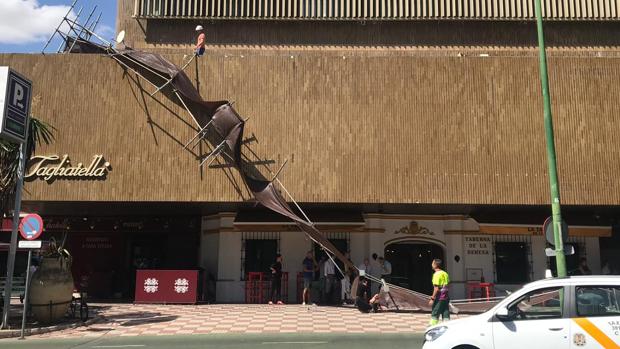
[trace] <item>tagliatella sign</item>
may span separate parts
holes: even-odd
[[[31,179],[38,178],[47,181],[52,181],[58,179],[96,179],[105,178],[110,169],[110,163],[104,160],[103,155],[94,155],[91,161],[86,165],[81,162],[74,165],[67,154],[61,156],[57,155],[35,156],[31,157],[28,168],[26,172],[25,179]]]

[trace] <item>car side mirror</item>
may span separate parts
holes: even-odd
[[[503,307],[499,309],[498,309],[495,315],[499,320],[503,321],[510,320],[515,314],[515,312],[508,309],[509,308]]]

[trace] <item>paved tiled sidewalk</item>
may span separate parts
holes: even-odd
[[[33,338],[99,337],[103,335],[124,336],[192,334],[227,333],[295,333],[302,332],[325,333],[410,333],[423,331],[428,324],[429,314],[419,313],[395,313],[389,312],[373,314],[363,314],[351,307],[330,307],[290,305],[184,305],[91,304],[91,309],[96,311],[101,318],[95,323],[87,326],[39,335]]]

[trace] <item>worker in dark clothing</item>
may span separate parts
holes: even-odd
[[[369,304],[370,296],[370,287],[369,282],[364,276],[360,276],[359,278],[356,297],[355,304],[359,311],[366,313],[370,312],[374,308]]]
[[[271,288],[271,294],[269,302],[270,306],[275,303],[280,305],[283,304],[281,297],[282,270],[282,256],[279,254],[276,255],[276,260],[271,266],[271,275],[272,279]]]

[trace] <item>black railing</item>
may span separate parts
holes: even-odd
[[[403,20],[436,19],[511,20],[534,20],[534,0],[135,0],[134,16],[140,18],[171,18],[237,19],[308,20]],[[543,0],[543,15],[546,19],[555,20],[619,20],[620,0]]]

